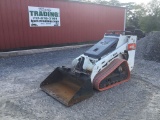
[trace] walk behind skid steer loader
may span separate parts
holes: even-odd
[[[76,58],[72,61],[72,68],[62,67],[58,67],[42,82],[40,86],[42,90],[51,96],[67,106],[70,106],[81,101],[90,97],[93,95],[93,88],[97,89],[99,91],[107,90],[108,89],[118,85],[124,82],[127,82],[130,78],[130,71],[133,69],[134,63],[136,44],[137,36],[133,35],[125,35],[125,31],[121,32],[121,34],[116,34],[116,33],[121,31],[114,31],[109,34],[105,34],[103,39],[101,40],[83,54]]]

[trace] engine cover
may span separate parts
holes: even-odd
[[[94,59],[99,59],[103,56],[116,49],[116,48],[119,38],[113,37],[105,37],[96,44],[84,53],[84,55],[88,56],[89,57],[96,58]]]

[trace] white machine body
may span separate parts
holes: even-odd
[[[105,68],[116,58],[125,59],[128,63],[128,64],[130,71],[133,69],[134,65],[135,52],[136,46],[137,36],[131,35],[127,35],[119,34],[121,35],[111,34],[105,34],[103,39],[101,40],[96,44],[88,50],[83,54],[76,58],[72,61],[73,68],[77,68],[81,71],[89,72],[90,74],[91,82],[93,82],[93,80],[97,73],[104,69]]]

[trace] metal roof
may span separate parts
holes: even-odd
[[[76,2],[86,4],[90,4],[99,5],[111,7],[121,8],[126,9],[126,7],[116,6],[115,6],[104,4],[92,2],[85,2],[77,0],[65,0],[63,1]]]

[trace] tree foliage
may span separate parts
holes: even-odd
[[[148,4],[147,9],[146,16],[143,17],[140,22],[141,23],[141,27],[147,32],[154,31],[160,31],[160,0],[153,0]]]

